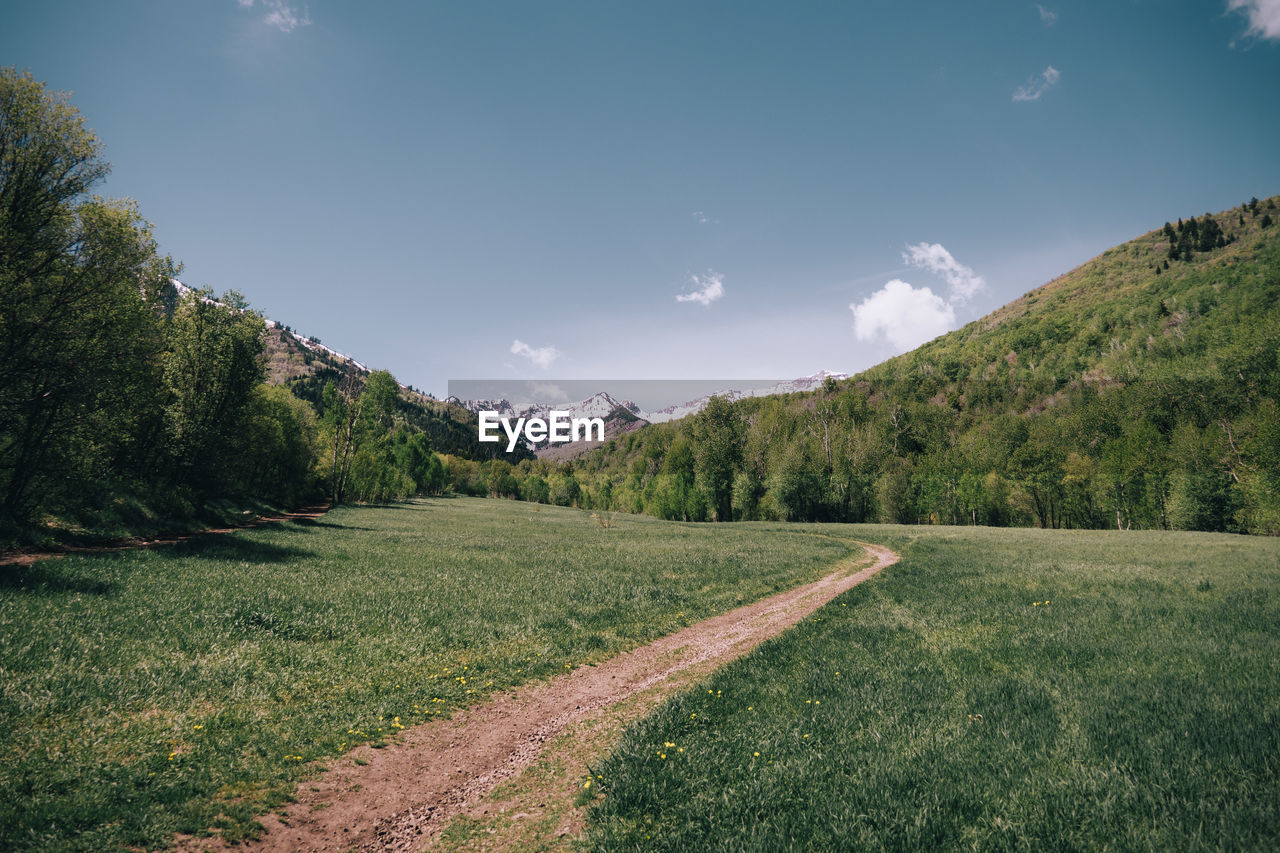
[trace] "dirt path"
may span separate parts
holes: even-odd
[[[451,718],[406,729],[402,741],[380,750],[363,745],[333,762],[325,774],[298,787],[296,804],[262,819],[267,830],[257,841],[236,849],[267,851],[418,850],[428,844],[450,818],[476,806],[487,793],[537,759],[546,744],[570,727],[642,692],[649,708],[687,682],[680,674],[713,668],[748,652],[764,640],[782,632],[836,596],[897,561],[897,554],[880,546],[857,542],[867,552],[844,560],[825,578],[711,618],[608,661],[496,696]],[[206,839],[187,839],[182,847],[201,850],[226,847]]]
[[[302,519],[317,519],[326,513],[330,506],[326,503],[276,515],[266,516],[256,516],[245,522],[232,527],[208,528],[183,534],[150,538],[144,537],[131,537],[84,545],[67,545],[51,550],[33,550],[0,552],[0,567],[8,565],[29,565],[40,560],[54,558],[73,553],[98,553],[161,546],[187,541],[202,536],[228,533],[255,527],[263,524]]]

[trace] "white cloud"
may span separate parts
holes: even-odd
[[[718,300],[724,295],[723,275],[710,271],[704,276],[694,275],[689,278],[694,290],[688,293],[676,295],[676,302],[697,302],[705,306],[709,306],[711,302]]]
[[[295,7],[286,5],[282,2],[266,0],[268,6],[271,10],[263,20],[266,24],[277,27],[280,31],[288,33],[300,26],[306,26],[311,24],[308,10],[304,5],[299,16],[299,10]]]
[[[534,348],[516,338],[509,349],[511,353],[528,359],[534,365],[542,369],[547,369],[563,354],[553,346],[546,346],[538,348]]]
[[[1249,27],[1246,34],[1266,39],[1280,39],[1280,0],[1228,0],[1227,11],[1244,11],[1249,21]]]
[[[531,396],[534,398],[531,402],[568,402],[568,396],[566,392],[557,385],[546,383],[534,383],[530,391]]]
[[[1045,92],[1059,81],[1061,73],[1051,65],[1039,75],[1032,78],[1024,85],[1017,88],[1013,93],[1012,100],[1016,102],[1034,101],[1039,99]]]
[[[858,304],[849,304],[854,316],[854,329],[856,338],[861,341],[870,341],[883,336],[896,350],[905,352],[954,328],[956,321],[954,309],[928,287],[916,288],[906,282],[894,279]]]
[[[985,279],[971,268],[958,262],[942,245],[922,242],[917,244],[907,246],[907,251],[903,253],[903,260],[911,266],[921,268],[942,276],[948,284],[951,303],[966,302],[979,292],[986,288]]]
[[[697,224],[705,225],[706,224],[719,224],[719,220],[710,217],[702,210],[692,212],[692,217]]]
[[[289,5],[283,0],[261,0],[261,8],[267,10],[267,14],[262,19],[265,24],[272,26],[285,33],[289,33],[301,26],[307,26],[312,23],[309,14],[309,9],[305,5],[300,7]],[[255,0],[237,0],[241,8],[252,8],[255,4]]]
[[[1058,20],[1058,13],[1045,7],[1037,3],[1037,9],[1043,24],[1046,26],[1052,26]]]

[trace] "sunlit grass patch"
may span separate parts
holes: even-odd
[[[849,527],[846,535],[883,542],[902,551],[903,561],[829,604],[798,626],[663,706],[629,732],[613,756],[596,769],[592,789],[604,794],[591,813],[587,842],[592,849],[749,850],[812,849],[1275,849],[1280,833],[1280,598],[1280,545],[1273,540],[1211,535]]]

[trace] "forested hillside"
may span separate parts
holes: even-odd
[[[1280,232],[1275,198],[1171,223],[1109,251],[976,322],[819,392],[717,404],[697,416],[624,435],[580,461],[570,472],[583,505],[683,519],[767,519],[1220,530],[1277,534],[1280,524]],[[531,497],[548,477],[567,473],[523,462],[513,470],[514,490]]]

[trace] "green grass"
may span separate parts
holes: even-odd
[[[229,839],[255,831],[254,816],[285,801],[300,779],[359,742],[383,742],[404,727],[475,701],[489,692],[598,660],[726,609],[819,576],[848,550],[836,543],[777,525],[683,525],[620,515],[607,531],[581,511],[500,501],[441,499],[380,508],[339,508],[312,524],[280,524],[158,549],[66,557],[25,568],[0,567],[0,798],[0,849],[106,849],[157,845],[174,833],[219,827]]]
[[[587,846],[594,850],[927,850],[938,849],[1055,850],[1280,849],[1280,541],[1199,534],[902,528],[831,525],[819,529],[885,543],[903,553],[902,562],[832,602],[793,629],[672,700],[629,731],[614,754],[596,768],[593,788],[605,794],[590,810]]]

